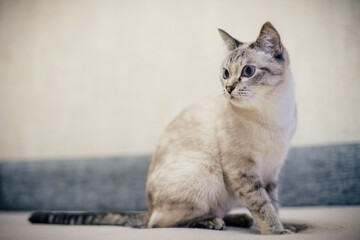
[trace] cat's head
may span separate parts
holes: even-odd
[[[266,101],[268,97],[273,91],[282,81],[286,81],[285,75],[289,66],[289,58],[285,48],[282,44],[280,39],[280,35],[270,22],[266,22],[262,27],[259,35],[255,42],[251,43],[243,43],[231,36],[223,30],[218,29],[228,49],[228,53],[222,65],[221,73],[220,77],[225,97],[235,106],[243,108],[254,107],[257,101]]]

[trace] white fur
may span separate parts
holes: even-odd
[[[285,158],[291,137],[296,127],[295,112],[294,85],[290,71],[287,76],[287,81],[275,91],[272,102],[258,102],[262,109],[262,114],[255,109],[247,111],[231,112],[233,107],[231,103],[222,97],[218,97],[206,102],[195,105],[185,111],[171,123],[159,142],[159,146],[167,149],[167,153],[159,156],[155,154],[149,174],[148,183],[148,189],[157,189],[152,192],[155,198],[163,198],[167,200],[183,202],[191,202],[198,205],[202,210],[201,214],[214,214],[222,218],[231,208],[236,203],[234,193],[223,182],[220,148],[231,151],[234,156],[250,156],[257,162],[258,172],[264,184],[276,179],[281,166]],[[193,146],[192,150],[184,149],[183,142],[188,142],[189,146]],[[218,172],[210,173],[209,168],[218,168]],[[197,124],[193,125],[190,123],[196,119]],[[277,107],[267,106],[275,103]],[[259,120],[254,122],[254,118]]]
[[[279,171],[286,156],[291,139],[296,127],[296,109],[294,87],[294,82],[288,64],[287,52],[284,52],[284,62],[279,62],[263,52],[254,50],[248,44],[244,44],[229,53],[228,60],[224,62],[223,67],[229,70],[230,75],[228,79],[222,79],[225,97],[217,97],[195,105],[185,110],[169,124],[160,140],[149,169],[147,188],[148,204],[151,215],[148,227],[159,227],[174,226],[179,222],[201,216],[210,215],[222,218],[232,207],[236,203],[239,193],[234,190],[234,183],[241,172],[250,172],[258,177],[262,186],[272,183],[276,183]],[[243,66],[248,65],[256,65],[256,71],[264,71],[265,66],[269,72],[263,72],[260,83],[251,83],[250,79],[244,78],[240,79]],[[273,207],[267,206],[268,218],[276,222],[276,229],[269,229],[270,224],[263,221],[262,232],[282,233],[283,229]],[[268,199],[264,189],[259,189],[261,200]],[[231,93],[226,91],[226,86],[235,86]],[[243,58],[236,62],[236,54],[243,54]],[[225,38],[232,37],[223,33],[221,37]],[[273,28],[268,23],[264,27]],[[244,188],[252,188],[251,183]],[[273,35],[278,36],[276,30]],[[233,48],[233,43],[229,49]]]

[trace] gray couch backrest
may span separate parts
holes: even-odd
[[[117,210],[146,210],[145,187],[148,167],[150,163],[151,156],[134,156],[132,157],[124,157],[75,160],[62,160],[40,161],[17,163],[0,163],[0,210],[94,210],[98,211]],[[360,205],[360,144],[343,145],[314,147],[299,147],[291,149],[280,175],[280,202],[282,206],[335,205]]]

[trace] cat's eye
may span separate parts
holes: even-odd
[[[250,65],[246,65],[246,67],[245,65],[242,71],[242,76],[246,77],[250,77],[254,75],[255,71],[255,67]]]
[[[224,79],[228,79],[230,75],[229,71],[228,70],[224,68],[223,75],[223,77]]]

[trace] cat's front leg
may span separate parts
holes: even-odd
[[[272,181],[268,183],[267,183],[265,187],[265,189],[271,201],[273,206],[278,214],[279,214],[279,209],[278,192],[277,185],[276,181]],[[304,225],[300,224],[295,225],[297,224],[286,223],[285,225],[283,222],[283,228],[287,230],[289,230],[294,233],[299,231],[302,230],[302,229]]]
[[[227,179],[235,193],[240,199],[244,205],[248,208],[252,215],[259,225],[262,234],[281,234],[292,233],[290,230],[284,229],[282,224],[279,219],[278,215],[266,190],[262,185],[254,161],[250,160],[240,166],[231,166],[226,170],[224,169]]]
[[[265,189],[277,213],[279,212],[279,208],[278,195],[277,185],[276,181],[272,181],[268,183],[267,183],[265,187]]]

